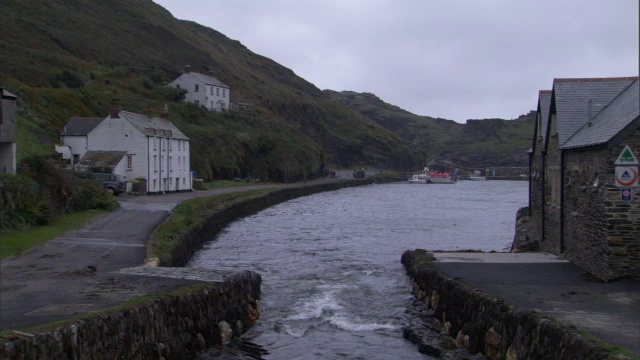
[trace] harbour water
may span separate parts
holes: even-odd
[[[516,210],[527,205],[527,182],[513,181],[463,181],[452,185],[431,185],[396,183],[344,189],[300,198],[275,206],[231,224],[195,256],[188,266],[221,270],[251,270],[260,273],[263,279],[262,300],[262,318],[259,324],[245,335],[241,341],[222,350],[214,349],[203,355],[203,359],[405,359],[428,358],[418,352],[415,346],[402,338],[402,328],[409,320],[413,303],[410,283],[400,263],[400,257],[405,250],[420,248],[431,250],[455,251],[459,250],[506,251],[510,246],[514,233]]]

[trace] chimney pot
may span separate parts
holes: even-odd
[[[190,65],[186,65],[184,69],[185,73],[190,73],[191,71],[191,67]]]
[[[111,112],[110,114],[112,118],[118,118],[121,116],[119,116],[121,109],[121,103],[120,99],[113,99],[111,105]]]
[[[213,77],[215,73],[214,72],[213,68],[210,67],[208,70],[208,75]]]
[[[169,120],[169,113],[168,106],[165,102],[164,107],[164,109],[160,116],[161,118]]]

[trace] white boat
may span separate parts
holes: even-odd
[[[421,178],[420,176],[421,175],[415,174],[410,178],[409,177],[408,182],[412,184],[426,184],[427,180],[426,177]]]
[[[481,172],[479,170],[475,170],[474,173],[474,175],[469,177],[468,180],[477,181],[485,181],[487,180],[486,176],[481,176]]]

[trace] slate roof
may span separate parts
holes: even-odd
[[[77,117],[75,118],[71,118],[67,124],[65,125],[64,130],[61,136],[85,136],[99,124],[105,119],[103,118],[83,118]]]
[[[7,98],[16,98],[19,97],[11,93],[3,88],[0,88],[1,96]]]
[[[126,151],[87,151],[83,158],[79,161],[78,166],[83,167],[94,167],[107,168],[114,169],[118,164],[126,154]]]
[[[554,79],[552,99],[554,102],[557,118],[557,127],[559,142],[561,146],[587,122],[589,107],[589,99],[592,103],[591,110],[592,117],[597,114],[610,102],[632,83],[638,79],[637,77],[631,78],[596,78],[574,79]]]
[[[603,109],[598,114],[592,118],[591,125],[585,124],[572,136],[562,145],[562,149],[597,145],[606,143],[609,141],[628,125],[640,116],[640,84],[637,79],[616,97]]]
[[[212,85],[220,87],[224,87],[228,88],[230,87],[220,81],[214,77],[209,75],[194,72],[190,72],[188,73],[183,74],[186,75],[191,75],[193,76],[200,81],[206,83],[204,84]]]
[[[544,140],[546,136],[546,131],[551,101],[552,90],[539,90],[539,98],[538,102],[539,112],[541,116],[541,125],[538,131],[538,135],[543,137]]]
[[[147,136],[163,137],[176,139],[189,140],[189,138],[170,122],[166,119],[153,117],[149,116],[125,111],[121,111],[119,116],[127,120],[142,133]]]

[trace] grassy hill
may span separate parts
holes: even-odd
[[[476,129],[445,120],[418,117],[391,105],[375,103],[358,105],[335,96],[342,93],[324,92],[286,68],[267,58],[252,52],[240,43],[216,31],[193,22],[175,19],[168,11],[149,0],[3,0],[0,6],[0,20],[4,26],[0,38],[0,82],[10,91],[20,96],[18,161],[29,157],[53,155],[53,146],[68,119],[74,116],[102,117],[108,114],[109,104],[113,98],[121,99],[124,110],[158,115],[166,102],[170,107],[171,121],[192,139],[192,166],[199,176],[208,179],[252,176],[282,181],[291,181],[319,174],[328,166],[353,166],[361,164],[400,169],[415,169],[429,156],[455,145],[456,151],[437,153],[469,157],[462,149],[474,150],[470,146],[459,147],[461,139],[479,148],[491,144],[477,140]],[[249,111],[215,114],[193,105],[180,102],[180,92],[164,86],[180,74],[187,63],[198,73],[211,68],[219,79],[231,87],[231,101],[254,104]],[[521,129],[496,120],[494,128],[496,142],[510,138]],[[522,150],[509,142],[500,144],[500,150],[510,153]],[[447,139],[458,139],[455,144]]]
[[[528,166],[527,151],[531,145],[531,140],[535,119],[535,112],[530,112],[514,120],[491,119],[477,120],[468,120],[465,125],[449,120],[416,115],[385,102],[372,94],[346,91],[340,92],[325,90],[325,93],[336,101],[366,116],[385,128],[395,133],[424,152],[427,160],[441,159],[452,161],[457,164],[472,167],[507,166]]]

